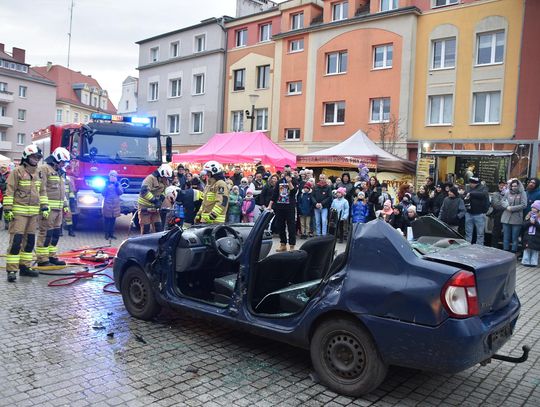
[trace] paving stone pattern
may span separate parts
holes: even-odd
[[[42,275],[38,278],[19,277],[16,284],[8,284],[3,276],[0,280],[0,406],[179,406],[343,406],[347,405],[364,406],[540,406],[540,328],[540,269],[519,267],[517,288],[522,304],[522,312],[514,337],[500,352],[517,355],[523,344],[534,345],[528,362],[518,365],[495,361],[485,367],[478,366],[456,375],[443,375],[392,367],[383,385],[370,395],[356,399],[340,396],[313,381],[309,353],[286,345],[172,312],[165,312],[154,322],[144,322],[131,318],[125,310],[120,296],[102,292],[105,278],[82,281],[70,287],[49,288],[46,283],[54,278]],[[92,230],[78,233],[77,238],[61,237],[60,251],[83,246],[95,246],[106,243],[96,224]],[[128,218],[120,220],[118,238],[126,238]],[[3,229],[0,233],[0,252],[5,253],[8,236]]]

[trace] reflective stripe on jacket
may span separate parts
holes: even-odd
[[[7,182],[6,193],[4,197],[3,204],[5,210],[11,210],[16,215],[20,215],[31,216],[39,214],[40,206],[48,206],[48,200],[46,190],[46,184],[42,181],[43,177],[42,173],[38,169],[24,163],[10,173]]]
[[[61,210],[65,206],[67,206],[67,203],[65,191],[65,186],[63,177],[49,164],[45,164],[38,168],[42,172],[43,179],[46,184],[46,190],[47,192],[49,209],[54,210]]]

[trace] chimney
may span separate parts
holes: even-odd
[[[4,44],[2,43],[0,43],[0,52],[5,52]]]
[[[25,51],[26,50],[14,47],[12,49],[12,56],[16,61],[21,63],[25,63]]]
[[[46,69],[48,73],[51,69],[52,67],[52,62],[50,61],[48,61],[47,63],[47,67]]]

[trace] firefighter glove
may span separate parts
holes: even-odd
[[[63,206],[63,211],[66,215],[67,214],[70,212],[70,208],[66,206],[64,208]]]
[[[14,219],[14,215],[12,211],[6,210],[4,213],[4,219],[9,222],[10,222]]]
[[[44,219],[48,219],[50,214],[50,209],[48,207],[44,207],[42,210],[42,218]]]

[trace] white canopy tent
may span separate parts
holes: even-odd
[[[0,164],[8,164],[12,161],[9,157],[3,156],[5,155],[0,154]]]

